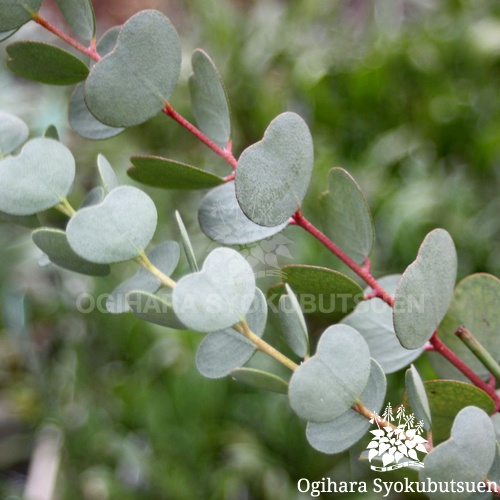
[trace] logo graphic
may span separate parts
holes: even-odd
[[[383,466],[369,465],[372,470],[380,472],[385,472],[408,466],[425,467],[419,458],[416,452],[427,453],[425,446],[426,440],[420,435],[423,430],[424,422],[420,421],[415,424],[415,418],[413,414],[406,415],[405,410],[402,405],[397,408],[395,418],[390,402],[381,417],[373,412],[370,422],[377,425],[377,429],[370,431],[373,437],[367,447],[369,463],[378,457]]]

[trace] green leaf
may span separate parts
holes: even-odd
[[[16,116],[6,112],[0,111],[0,158],[10,154],[25,142],[26,142],[29,136],[29,129],[25,122]]]
[[[47,228],[39,228],[32,232],[32,238],[37,247],[47,255],[51,262],[63,268],[83,274],[94,276],[107,276],[110,272],[110,267],[107,265],[93,263],[83,259],[75,253],[69,245],[65,232],[59,229]]]
[[[93,7],[90,0],[56,0],[59,8],[65,20],[77,36],[88,42],[94,37],[95,31],[95,19]]]
[[[236,174],[236,196],[242,210],[249,219],[258,224],[267,227],[276,226],[285,222],[299,209],[309,184],[313,166],[313,143],[308,127],[301,117],[291,112],[286,112],[275,118],[267,129],[262,140],[243,151],[239,159]]]
[[[369,420],[352,409],[348,409],[347,411],[338,417],[328,422],[321,423],[309,422],[306,428],[306,437],[311,446],[321,452],[331,454],[339,453],[349,448],[362,438],[371,425]],[[384,373],[380,365],[372,358],[370,375],[368,382],[360,398],[365,407],[375,412],[379,413],[383,405],[385,397],[387,383]]]
[[[118,39],[122,26],[114,26],[106,31],[99,40],[97,44],[96,49],[99,55],[103,57],[111,52],[115,47],[117,43]]]
[[[359,285],[351,279],[340,272],[321,267],[305,265],[289,265],[283,267],[281,271],[283,281],[289,284],[298,297],[303,313],[327,314],[331,321],[339,320],[352,311],[358,302],[364,298],[363,292]]]
[[[148,195],[136,188],[128,186],[122,186],[111,191],[102,203],[79,210],[70,220],[67,227],[67,235],[69,243],[75,252],[83,258],[92,262],[101,263],[112,263],[130,260],[140,255],[153,237],[157,222],[157,213],[155,205]]]
[[[482,390],[468,383],[446,380],[434,380],[424,382],[425,389],[427,394],[432,420],[433,442],[437,444],[447,439],[450,435],[450,430],[454,419],[459,411],[469,405],[473,405],[478,407],[490,414],[494,412],[495,406],[493,400]]]
[[[2,14],[0,18],[0,32],[9,31],[20,27],[32,19],[35,13],[37,13],[43,0],[0,0],[0,11]]]
[[[328,181],[329,190],[321,196],[320,201],[322,224],[326,235],[349,256],[356,262],[361,264],[370,254],[374,241],[375,235],[372,217],[366,199],[359,186],[354,179],[346,170],[336,167],[329,170]]]
[[[360,334],[351,327],[344,325],[333,325],[325,331],[318,342],[316,354],[301,364],[293,374],[290,382],[289,391],[290,404],[292,408],[300,417],[313,422],[329,422],[345,413],[356,401],[362,394],[368,382],[371,368],[370,356],[368,346]]]
[[[204,189],[213,187],[222,184],[224,181],[221,177],[196,167],[172,160],[154,156],[134,156],[130,158],[133,165],[127,170],[127,174],[133,179],[143,184],[164,189]]]
[[[197,49],[193,52],[192,59],[193,74],[189,77],[189,88],[194,116],[200,130],[219,146],[225,147],[230,139],[231,135],[231,127],[229,106],[227,96],[222,80],[218,71],[210,57],[202,49]]]
[[[25,145],[18,156],[8,158],[0,162],[0,210],[12,215],[31,215],[55,206],[63,200],[72,189],[75,173],[75,161],[70,151],[57,141],[50,139],[39,138],[28,141]]]
[[[453,424],[451,432],[451,438],[438,446],[424,458],[424,468],[420,470],[420,480],[449,483],[453,480],[465,483],[482,483],[495,459],[496,447],[496,440],[492,422],[484,411],[474,406],[468,406],[459,412]],[[450,492],[441,493],[438,488],[437,492],[428,494],[431,499],[450,499]],[[456,491],[452,496],[454,500],[465,500],[471,498],[470,493]],[[473,498],[491,498],[491,493],[487,493]]]
[[[432,427],[431,420],[431,413],[425,387],[419,374],[413,364],[406,372],[405,377],[406,387],[409,403],[417,420],[424,422],[424,428],[429,431]]]
[[[88,192],[86,196],[82,202],[79,208],[83,208],[99,204],[104,200],[106,193],[102,186],[96,186]]]
[[[237,368],[231,371],[231,375],[236,381],[256,388],[284,394],[288,392],[288,383],[280,377],[274,374],[257,369],[251,368]]]
[[[98,169],[104,187],[106,192],[110,192],[121,185],[111,165],[104,155],[100,154],[99,153],[97,161]]]
[[[264,227],[257,224],[248,219],[241,209],[236,199],[235,186],[233,180],[215,188],[206,194],[201,203],[198,214],[199,223],[201,228],[206,235],[217,242],[227,245],[233,245],[246,244],[268,238],[282,231],[287,226],[288,221],[274,227]]]
[[[18,29],[12,29],[14,30],[9,30],[0,32],[0,42],[2,42],[6,40],[18,31]]]
[[[177,223],[179,227],[180,232],[184,250],[191,272],[198,272],[199,269],[192,245],[188,234],[186,228],[178,211],[176,211],[175,214]]]
[[[129,292],[136,291],[140,291],[148,293],[155,293],[161,286],[161,280],[146,269],[141,267],[137,271],[135,275],[118,285],[109,296],[106,303],[106,308],[109,312],[117,314],[131,311],[127,300],[127,296]],[[169,277],[178,265],[180,254],[179,245],[173,241],[167,241],[158,245],[148,253],[148,257],[152,264]]]
[[[221,378],[227,375],[234,369],[240,367],[246,363],[254,353],[256,348],[254,344],[240,333],[231,328],[207,334],[200,344],[197,351],[196,358],[196,365],[200,373],[207,378]],[[257,287],[255,290],[255,296],[246,317],[247,323],[251,331],[261,338],[266,327],[267,316],[267,304],[263,294]]]
[[[27,42],[16,42],[8,46],[6,50],[9,56],[7,63],[8,68],[17,75],[33,81],[55,85],[68,85],[77,83],[85,79],[89,73],[89,69],[84,62],[69,52],[56,46],[42,42],[25,41]]]
[[[191,329],[201,332],[212,332],[228,328],[244,319],[254,299],[255,293],[255,278],[252,269],[246,260],[236,251],[228,248],[217,248],[208,255],[201,270],[197,273],[185,276],[178,281],[173,293],[173,307],[179,319]]]
[[[185,325],[178,319],[170,303],[157,296],[147,292],[139,291],[133,291],[128,293],[126,297],[128,304],[134,315],[143,320],[148,322],[169,328],[180,330],[186,329]]]
[[[49,125],[45,130],[42,137],[59,141],[60,137],[57,129],[55,125]]]
[[[307,328],[298,300],[290,287],[286,284],[285,286],[287,294],[281,296],[279,300],[279,312],[281,327],[287,343],[295,354],[302,358],[309,354],[309,340]]]
[[[439,328],[439,338],[461,359],[480,376],[486,379],[490,375],[485,367],[456,336],[455,332],[459,326],[465,325],[478,341],[486,348],[496,361],[500,363],[500,310],[498,306],[500,294],[500,281],[497,277],[487,274],[480,273],[469,276],[458,283],[449,309]],[[451,378],[461,380],[467,380],[457,369],[436,353],[428,353],[433,355],[429,357],[436,372],[441,378]]]
[[[371,355],[382,367],[386,374],[392,373],[408,365],[421,355],[423,348],[409,350],[402,347],[394,332],[392,308],[379,298],[375,298],[360,302],[352,313],[342,319],[342,323],[349,325],[360,332],[369,346]],[[377,280],[384,290],[393,296],[402,275],[390,275]],[[364,294],[369,294],[372,290],[368,287]]]
[[[444,229],[435,229],[428,234],[421,245],[416,259],[405,271],[396,292],[393,317],[396,334],[402,345],[408,349],[414,349],[423,346],[432,335],[444,317],[450,304],[453,294],[457,271],[457,257],[455,247],[449,234]]]
[[[180,74],[181,56],[181,49],[177,32],[168,19],[158,11],[148,10],[138,13],[128,20],[121,29],[116,46],[113,51],[101,59],[92,69],[85,86],[85,102],[92,113],[100,121],[113,127],[128,127],[142,123],[161,111],[174,91]]]

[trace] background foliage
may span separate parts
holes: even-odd
[[[184,54],[181,80],[171,103],[190,118],[187,80],[191,50],[199,46],[207,50],[221,71],[232,106],[235,154],[261,138],[263,130],[276,115],[288,109],[299,113],[310,125],[315,147],[315,170],[303,210],[315,224],[320,222],[318,195],[327,189],[326,174],[331,166],[342,165],[354,175],[369,199],[378,234],[372,261],[375,277],[403,270],[414,258],[424,235],[435,227],[447,228],[456,243],[459,259],[459,279],[475,271],[500,275],[500,124],[498,91],[500,74],[500,8],[496,2],[405,0],[323,2],[318,0],[277,1],[181,0],[146,2],[95,2],[100,33],[145,7],[157,7],[170,17],[180,34]],[[212,381],[200,377],[194,365],[194,350],[200,335],[170,332],[127,316],[113,316],[96,311],[82,315],[75,306],[78,294],[89,291],[96,297],[111,290],[134,271],[125,265],[114,267],[111,277],[94,281],[50,267],[38,267],[39,254],[24,229],[5,224],[0,225],[1,322],[0,339],[0,496],[20,499],[34,435],[41,426],[53,423],[61,428],[65,437],[61,470],[61,497],[90,499],[189,498],[301,498],[296,487],[298,478],[367,479],[370,470],[353,455],[326,456],[312,450],[304,438],[303,424],[291,412],[284,396],[260,393],[227,379]],[[71,133],[67,122],[65,90],[18,80],[2,66],[0,70],[0,108],[25,118],[36,136],[53,123],[77,159],[77,183],[81,199],[94,180],[97,152],[104,153],[124,180],[131,154],[164,154],[223,175],[222,163],[176,125],[161,116],[105,142],[88,142]],[[188,228],[201,261],[214,246],[199,230],[195,209],[203,193],[165,192],[149,188],[159,208],[159,237],[179,238],[173,213],[178,208]],[[339,263],[310,238],[289,227],[283,232],[287,252],[277,258],[281,265],[297,262],[341,268]],[[252,244],[243,252],[268,271],[273,270],[260,244]],[[399,372],[389,377],[388,401],[400,402],[403,382]],[[30,24],[21,30],[21,37],[41,39],[40,29]],[[423,357],[416,364],[426,379],[433,373]],[[259,285],[277,281],[266,272]],[[277,328],[265,334],[278,336],[279,319],[271,319]],[[49,1],[43,14],[51,18]],[[386,474],[388,480],[404,477]]]

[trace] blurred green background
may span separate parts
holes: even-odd
[[[190,52],[200,46],[212,56],[225,82],[232,108],[235,155],[257,140],[273,117],[287,109],[300,113],[309,124],[315,143],[315,173],[303,210],[311,220],[319,225],[318,195],[327,188],[326,175],[331,166],[344,166],[355,176],[366,194],[376,222],[377,244],[371,260],[374,276],[400,272],[412,261],[425,234],[434,227],[445,227],[455,240],[459,257],[459,278],[478,271],[500,275],[500,98],[500,5],[497,1],[421,0],[339,0],[333,3],[317,0],[172,0],[95,2],[99,34],[143,8],[158,8],[170,17],[180,33],[184,52],[182,76],[171,104],[192,120],[186,83],[190,70]],[[311,449],[304,437],[304,423],[293,415],[284,396],[258,392],[226,379],[210,382],[195,371],[194,353],[201,336],[153,327],[128,315],[115,316],[95,310],[83,315],[75,307],[80,294],[104,295],[135,271],[128,265],[115,266],[110,278],[93,280],[52,267],[39,267],[40,254],[31,242],[28,230],[5,223],[0,225],[0,497],[22,499],[30,457],[42,430],[63,436],[57,498],[95,500],[118,499],[288,499],[311,498],[297,491],[298,479],[370,480],[369,467],[357,460],[366,440],[351,455],[325,456]],[[34,137],[40,135],[48,124],[54,124],[77,159],[78,175],[73,201],[75,205],[98,180],[95,165],[98,152],[106,155],[124,182],[134,184],[125,174],[131,154],[159,154],[228,175],[228,167],[164,115],[102,143],[83,140],[70,131],[65,113],[70,88],[54,88],[17,79],[5,69],[5,43],[1,44],[0,109],[18,114],[29,123]],[[196,207],[204,193],[167,192],[147,187],[161,213],[157,239],[180,239],[173,217],[175,208],[181,212],[201,261],[213,245],[199,230]],[[342,269],[337,260],[298,228],[285,229],[278,264],[307,263]],[[263,289],[278,280],[271,275],[277,261],[265,261],[260,244],[241,249],[261,265]],[[402,399],[401,373],[389,376],[389,400],[395,405]],[[14,39],[53,39],[31,23],[15,35]],[[283,348],[276,319],[272,317],[266,336]],[[51,1],[45,1],[43,15],[60,23]],[[384,480],[416,479],[406,471],[384,476]],[[427,379],[433,375],[425,358],[416,363]],[[381,496],[337,494],[335,498],[381,498]],[[44,220],[57,224],[57,215],[47,213]],[[188,268],[184,259],[175,276]],[[393,494],[391,499],[419,497]]]

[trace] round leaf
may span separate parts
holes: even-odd
[[[207,378],[220,378],[229,374],[233,369],[243,366],[251,357],[255,351],[255,345],[240,333],[231,328],[220,331],[209,333],[200,344],[196,356],[196,365],[200,373]],[[250,330],[261,338],[265,328],[267,319],[267,304],[263,293],[256,287],[254,299],[246,316],[246,320]]]
[[[97,264],[87,261],[76,254],[69,245],[65,232],[59,229],[47,228],[39,228],[32,232],[32,238],[37,247],[47,255],[51,262],[63,268],[83,274],[94,276],[104,276],[109,274],[111,268],[107,265]]]
[[[457,270],[457,257],[455,247],[449,234],[444,229],[435,229],[428,234],[421,245],[416,259],[405,271],[396,292],[393,317],[396,334],[402,345],[408,349],[415,349],[423,346],[432,335],[445,315],[452,299]]]
[[[226,248],[217,248],[209,254],[200,272],[183,277],[177,284],[173,293],[173,303],[174,309],[179,319],[191,329],[202,332],[208,332],[222,330],[239,322],[244,318],[252,303],[255,295],[255,278],[252,269],[246,260],[236,251]]]
[[[279,393],[286,394],[288,390],[288,385],[286,381],[276,375],[260,370],[252,368],[238,368],[231,371],[232,377],[238,382],[243,383],[258,389],[261,389]]]
[[[429,431],[432,427],[431,422],[431,413],[425,387],[419,374],[415,367],[413,365],[406,371],[405,378],[407,394],[409,403],[417,420],[419,421],[423,421],[425,429]]]
[[[313,143],[308,127],[302,118],[294,113],[288,112],[280,115],[272,121],[266,131],[262,140],[246,149],[240,156],[236,173],[236,196],[242,210],[249,219],[260,225],[268,227],[276,226],[285,222],[299,209],[309,184],[313,166]]]
[[[184,224],[180,215],[178,211],[175,212],[176,219],[181,235],[181,237],[185,254],[188,261],[191,272],[198,272],[199,269],[192,245],[188,234]]]
[[[108,193],[114,189],[120,186],[120,184],[112,167],[108,160],[100,153],[97,160],[98,169],[103,185],[105,189]]]
[[[291,378],[289,389],[290,406],[300,417],[313,422],[328,422],[340,416],[350,408],[362,394],[367,384],[371,368],[371,364],[368,346],[360,334],[351,327],[344,325],[333,325],[325,331],[318,342],[316,354],[300,365]]]
[[[206,235],[217,242],[227,245],[234,245],[251,243],[257,241],[270,237],[282,231],[288,223],[288,221],[274,227],[264,227],[257,224],[248,219],[241,209],[236,198],[234,182],[231,181],[217,187],[206,194],[201,203],[198,214],[199,223],[201,228]]]
[[[409,350],[402,347],[394,332],[392,308],[379,298],[375,298],[360,302],[352,313],[342,319],[342,323],[349,325],[360,332],[369,346],[371,355],[382,367],[386,374],[392,373],[408,365],[421,355],[423,348]],[[377,280],[379,284],[389,293],[393,296],[402,275],[390,275]],[[364,291],[366,295],[371,292],[370,288]]]
[[[225,147],[230,139],[231,133],[229,106],[222,80],[213,62],[205,52],[197,48],[193,53],[192,58],[192,63],[193,73],[189,79],[189,88],[194,116],[201,131],[217,144],[222,147]]]
[[[135,316],[145,321],[172,329],[182,330],[186,328],[183,324],[177,317],[170,303],[157,296],[147,292],[139,291],[132,291],[127,294],[126,299],[129,307]]]
[[[142,123],[161,111],[175,89],[180,73],[181,49],[177,32],[168,19],[158,11],[148,10],[138,13],[128,20],[121,29],[116,46],[111,52],[94,65],[85,85],[85,102],[92,113],[100,121],[113,127],[128,127]]]
[[[76,253],[88,261],[99,263],[112,263],[130,260],[138,256],[146,247],[154,235],[157,222],[157,213],[155,205],[148,195],[136,188],[128,186],[122,186],[111,191],[102,203],[79,210],[71,219],[67,227],[67,235],[69,243]]]
[[[133,165],[127,170],[127,174],[133,179],[143,184],[166,189],[204,189],[213,187],[223,183],[224,181],[221,177],[201,169],[182,163],[164,158],[152,156],[135,156],[130,158]]]
[[[6,112],[0,111],[0,158],[11,153],[23,144],[28,139],[29,133],[29,129],[25,122],[16,116]]]
[[[24,1],[3,0],[0,4],[1,8],[0,25],[0,32],[9,31],[20,27],[32,19],[34,14],[38,12],[42,2],[42,0],[22,0]]]
[[[496,448],[496,440],[492,422],[484,411],[474,406],[468,406],[459,412],[453,424],[451,432],[451,438],[438,446],[424,458],[424,468],[420,470],[420,480],[448,483],[453,480],[465,483],[481,483],[488,473],[495,458]],[[439,489],[434,493],[429,493],[430,499],[450,499],[450,492],[441,493]],[[470,499],[470,493],[466,491],[462,492],[456,491],[453,495],[453,499],[460,500]],[[483,498],[490,498],[492,493],[486,493]]]
[[[374,242],[374,231],[373,222],[367,201],[355,180],[347,171],[341,168],[331,168],[328,177],[329,190],[320,197],[322,223],[325,234],[356,262],[361,264],[369,256]]]
[[[309,422],[306,429],[306,436],[308,441],[312,447],[324,453],[333,454],[339,453],[349,448],[362,438],[371,425],[367,419],[352,409],[348,409],[346,412],[329,422],[321,423]],[[378,413],[382,408],[385,397],[387,383],[384,373],[380,365],[372,358],[370,376],[368,382],[360,398],[366,408]]]
[[[51,44],[40,42],[26,41],[28,42],[17,42],[10,45],[6,48],[9,58],[7,62],[9,69],[17,75],[33,81],[55,85],[68,85],[77,83],[85,79],[89,73],[88,67],[78,58],[65,50]]]
[[[8,158],[0,162],[0,210],[12,215],[31,215],[55,206],[65,198],[72,188],[75,174],[75,161],[70,151],[56,140],[39,138],[27,142],[18,156]]]
[[[79,37],[86,41],[90,41],[93,37],[95,33],[95,19],[93,7],[90,0],[56,0],[59,8],[65,20],[75,33]]]
[[[287,294],[281,296],[279,300],[279,313],[281,325],[287,343],[295,354],[302,358],[306,356],[309,352],[309,341],[307,327],[297,299],[290,287],[286,284],[286,288]]]

